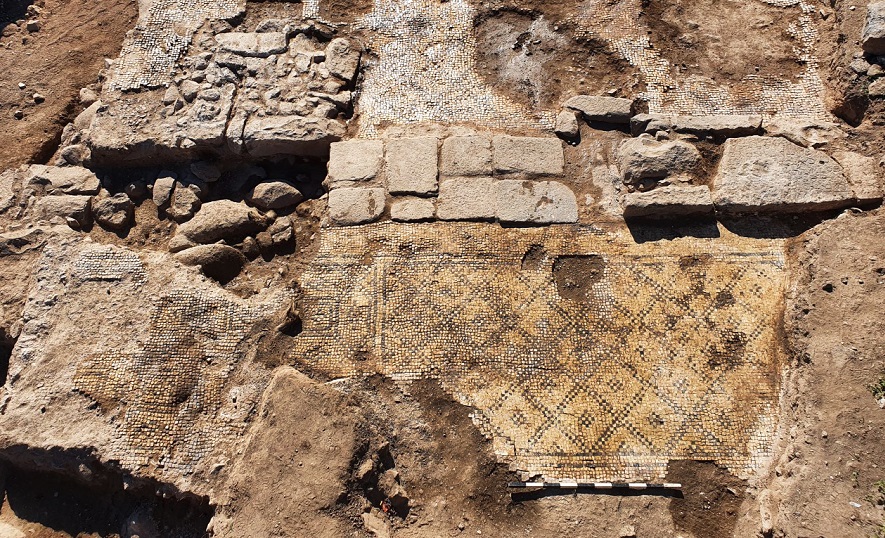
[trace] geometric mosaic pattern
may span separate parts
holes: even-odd
[[[776,417],[779,383],[777,326],[784,275],[781,242],[728,237],[639,244],[585,226],[507,229],[485,224],[384,225],[322,231],[319,253],[302,276],[304,326],[292,358],[333,378],[380,373],[402,381],[433,377],[459,401],[474,408],[474,421],[491,440],[500,460],[549,479],[649,480],[662,478],[671,459],[715,460],[740,475],[748,475],[769,456]],[[553,277],[557,258],[594,255],[598,268],[576,276],[584,292],[577,298]]]

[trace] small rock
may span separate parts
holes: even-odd
[[[124,189],[125,193],[129,196],[131,200],[138,201],[146,197],[148,193],[148,189],[144,181],[135,181],[128,184]]]
[[[200,85],[198,83],[191,80],[185,80],[180,84],[179,89],[182,97],[189,103],[193,101],[196,97],[200,89]]]
[[[98,101],[99,95],[93,90],[89,88],[82,88],[79,93],[79,97],[81,104],[87,107]]]
[[[33,33],[39,31],[41,26],[40,21],[36,19],[32,19],[27,21],[25,26],[27,31]]]
[[[867,76],[872,77],[878,77],[885,74],[885,68],[878,64],[872,64],[866,72]]]
[[[370,512],[361,514],[363,524],[368,531],[377,538],[390,538],[390,526],[388,522],[374,513],[375,512]]]
[[[159,176],[154,182],[152,196],[153,203],[159,208],[166,206],[170,202],[172,193],[176,180],[176,176],[170,172],[161,172]]]
[[[568,139],[574,139],[579,135],[580,131],[579,123],[577,117],[577,113],[573,110],[563,110],[558,115],[556,119],[554,131],[558,136]]]
[[[636,528],[632,525],[625,525],[619,530],[618,535],[619,538],[636,538]]]
[[[296,205],[302,201],[304,197],[298,189],[289,183],[282,181],[265,181],[256,185],[249,194],[248,199],[253,205],[263,210],[282,209]]]
[[[352,81],[356,75],[360,60],[361,52],[351,41],[343,38],[334,38],[325,49],[325,55],[326,59],[324,63],[330,74],[345,81]]]
[[[33,101],[38,104],[40,104],[44,102],[45,98],[42,94],[38,93],[34,93],[32,97]]]
[[[200,208],[201,202],[197,194],[189,186],[178,182],[173,191],[170,204],[166,211],[169,216],[177,222],[181,223],[191,219]]]
[[[221,171],[218,166],[206,161],[198,161],[190,164],[190,171],[199,179],[208,183],[216,182],[221,176]]]
[[[18,87],[20,90],[24,90],[26,88],[26,84],[24,82],[20,82],[19,84],[18,82]]]
[[[867,15],[862,37],[862,46],[864,51],[869,54],[878,55],[885,55],[885,2],[879,1],[868,4]]]
[[[13,114],[14,118],[18,120],[19,120],[23,119],[24,115],[23,111],[21,110],[15,110]]]
[[[265,219],[255,210],[243,204],[227,200],[219,200],[203,204],[199,212],[191,219],[178,227],[177,233],[197,243],[213,243],[223,239],[228,240],[239,239],[258,232],[264,229],[266,225]]]
[[[91,158],[91,152],[85,144],[74,144],[72,145],[66,146],[59,151],[59,155],[64,164],[69,164],[75,166],[81,166]]]
[[[186,265],[201,267],[204,274],[218,281],[226,282],[237,276],[246,262],[245,256],[238,250],[230,246],[218,244],[210,244],[206,245],[199,245],[182,251],[175,254],[175,259]]]
[[[885,78],[879,78],[869,84],[868,90],[868,94],[870,98],[878,99],[885,98]]]
[[[865,59],[861,57],[862,58],[856,58],[849,64],[849,68],[854,72],[858,74],[862,74],[866,73],[870,67],[870,65]]]
[[[106,229],[116,231],[121,231],[126,229],[131,225],[133,214],[133,203],[125,193],[118,193],[105,198],[100,198],[93,202],[92,210],[95,221],[101,226]]]

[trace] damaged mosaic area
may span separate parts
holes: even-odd
[[[375,137],[379,126],[386,123],[407,124],[427,121],[452,123],[467,122],[502,129],[552,128],[555,114],[543,111],[538,118],[528,109],[495,92],[484,83],[475,69],[476,41],[473,29],[474,9],[467,0],[453,0],[446,2],[435,0],[377,0],[373,11],[354,25],[357,29],[367,30],[371,48],[378,51],[378,62],[368,67],[359,98],[360,134],[366,137]]]
[[[150,0],[140,7],[139,19],[135,29],[128,34],[111,75],[110,87],[115,90],[126,90],[158,87],[170,81],[172,72],[178,61],[188,50],[194,33],[204,22],[235,17],[245,9],[245,0]]]
[[[739,475],[748,476],[769,458],[779,390],[777,323],[784,271],[781,243],[732,237],[713,240],[688,238],[662,244],[638,244],[590,228],[503,229],[480,224],[376,225],[358,229],[326,230],[318,255],[302,277],[304,328],[292,357],[305,367],[335,378],[381,373],[401,381],[433,378],[462,403],[475,408],[474,421],[491,440],[498,457],[518,470],[557,479],[656,480],[664,477],[668,461],[675,459],[715,460]]]
[[[247,354],[246,338],[255,330],[256,324],[270,316],[278,307],[276,300],[264,305],[248,306],[220,294],[197,290],[175,289],[157,298],[150,314],[150,328],[143,349],[134,352],[115,350],[84,359],[78,366],[74,378],[74,388],[95,402],[106,412],[120,412],[115,422],[120,435],[115,438],[109,457],[119,460],[124,468],[135,469],[145,466],[155,466],[176,474],[193,472],[196,465],[219,446],[243,434],[269,375],[260,368],[254,369],[250,383],[240,386],[233,386]]]

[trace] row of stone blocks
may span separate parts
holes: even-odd
[[[360,224],[376,220],[383,215],[390,196],[390,215],[393,220],[411,222],[435,220],[496,220],[507,223],[544,224],[577,222],[577,203],[573,191],[563,183],[550,179],[563,175],[564,161],[562,144],[557,138],[523,137],[500,135],[471,134],[463,136],[450,136],[441,141],[435,137],[402,138],[386,140],[352,140],[332,144],[326,185],[329,189],[329,209],[332,222],[341,225]]]

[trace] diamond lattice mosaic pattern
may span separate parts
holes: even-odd
[[[387,225],[324,231],[319,254],[303,276],[305,326],[294,354],[295,359],[332,377],[381,373],[403,381],[434,377],[461,402],[475,408],[474,420],[493,442],[497,455],[517,468],[551,478],[649,480],[663,478],[669,459],[693,458],[714,460],[743,476],[751,473],[769,455],[778,395],[778,349],[776,330],[783,279],[782,251],[778,242],[734,238],[694,239],[640,244],[588,228],[503,229],[483,224]],[[556,260],[571,256],[594,261],[594,267],[561,282],[553,275]],[[577,297],[567,287],[573,283],[584,294]]]

